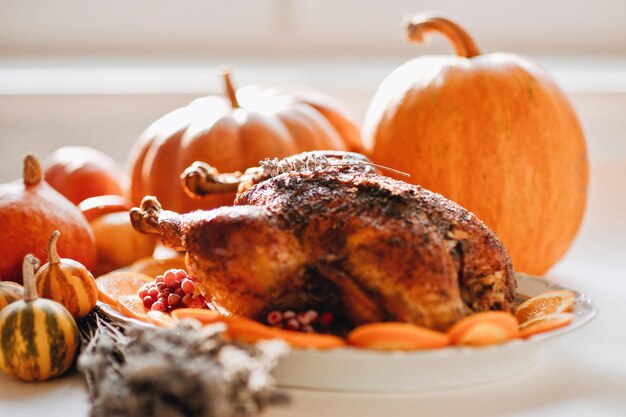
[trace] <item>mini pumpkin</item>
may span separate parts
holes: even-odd
[[[118,195],[123,195],[124,191],[122,186],[123,180],[121,172],[116,163],[110,156],[94,148],[83,146],[66,146],[58,149],[43,160],[42,164],[46,180],[49,184],[73,203],[77,205],[85,199],[96,196],[113,194]]]
[[[123,197],[111,195],[88,198],[79,204],[81,211],[89,221],[95,236],[97,249],[98,260],[94,272],[98,276],[119,268],[128,266],[139,259],[153,255],[157,241],[155,237],[137,232],[132,226],[128,212],[133,205]]]
[[[574,110],[566,97],[546,71],[521,56],[505,53],[482,54],[468,34],[454,22],[437,14],[427,13],[413,17],[408,26],[409,40],[422,42],[431,31],[445,35],[456,49],[456,55],[421,56],[400,66],[381,84],[369,107],[363,129],[364,143],[374,162],[409,173],[409,181],[441,194],[473,212],[495,231],[509,250],[516,270],[541,275],[565,254],[577,232],[585,209],[588,178],[588,163],[584,136]]]
[[[23,299],[24,287],[16,283],[12,282],[4,282],[0,280],[0,311],[2,311],[5,307],[14,302]]]
[[[41,297],[53,300],[63,305],[74,318],[84,317],[95,308],[98,298],[98,292],[94,277],[82,264],[71,259],[60,258],[57,251],[57,241],[60,235],[60,231],[55,231],[50,238],[48,249],[48,262],[38,270],[35,278],[38,292]]]
[[[140,137],[131,154],[130,163],[131,201],[138,206],[145,195],[155,195],[166,208],[179,212],[186,212],[196,209],[207,209],[232,204],[234,197],[233,193],[220,194],[199,200],[187,196],[182,190],[179,175],[196,160],[206,162],[223,172],[242,171],[266,158],[280,158],[304,151],[319,149],[351,150],[358,151],[362,149],[357,125],[349,111],[335,100],[317,92],[300,90],[294,93],[287,93],[275,89],[252,86],[235,89],[231,81],[230,75],[227,71],[224,75],[226,97],[214,95],[200,98],[185,107],[174,110],[152,124]]]
[[[60,304],[51,300],[38,298],[34,272],[38,262],[36,258],[29,254],[23,260],[23,272],[25,288],[24,299],[13,303],[0,312],[0,368],[7,374],[25,381],[43,381],[63,374],[72,364],[79,345],[79,330],[74,320],[68,311]]]

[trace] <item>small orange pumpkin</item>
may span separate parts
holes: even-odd
[[[12,282],[4,282],[0,280],[0,312],[8,305],[16,301],[23,299],[24,293],[24,289],[22,285]]]
[[[57,240],[60,235],[59,231],[55,231],[50,238],[48,249],[48,262],[39,269],[35,276],[37,291],[40,297],[50,299],[63,305],[74,318],[84,317],[95,308],[98,298],[98,291],[94,277],[82,264],[71,259],[60,258],[57,251]]]
[[[421,42],[429,32],[439,32],[449,38],[457,55],[424,56],[411,60],[395,70],[381,85],[368,110],[363,130],[364,142],[373,161],[411,174],[409,181],[442,194],[473,212],[497,233],[510,252],[516,270],[541,275],[564,255],[576,235],[585,209],[588,178],[588,166],[585,139],[574,110],[561,90],[544,70],[520,56],[505,53],[481,54],[469,35],[455,23],[433,13],[417,15],[408,25],[409,40]]]
[[[59,229],[66,237],[60,244],[60,249],[65,255],[82,263],[88,268],[94,268],[96,259],[96,250],[94,236],[88,223],[77,207],[46,183],[43,179],[40,164],[34,156],[28,155],[24,160],[23,178],[13,183],[0,184],[0,249],[3,253],[0,257],[0,275],[6,280],[22,283],[22,264],[25,255],[31,253],[42,260],[45,256],[45,249],[52,231]]]
[[[235,90],[231,82],[230,75],[227,71],[224,75],[227,97],[213,95],[197,99],[187,106],[174,110],[152,124],[140,137],[132,152],[130,160],[131,199],[137,206],[145,195],[155,195],[166,208],[179,212],[186,212],[201,208],[206,209],[233,203],[234,194],[219,194],[199,200],[195,200],[186,195],[181,187],[179,176],[189,165],[196,161],[208,162],[222,172],[242,171],[266,158],[280,158],[300,152],[320,149],[361,150],[359,130],[353,118],[343,106],[332,99],[319,93],[301,91],[291,94],[272,89],[249,86]]]
[[[90,197],[113,194],[118,195],[123,195],[124,191],[122,186],[123,178],[115,161],[108,155],[96,149],[83,146],[66,146],[58,149],[43,160],[42,164],[46,180],[50,185],[76,205]]]

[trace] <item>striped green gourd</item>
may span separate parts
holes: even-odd
[[[39,269],[36,275],[37,290],[40,297],[50,299],[62,304],[74,318],[84,317],[95,308],[98,298],[98,292],[95,280],[92,274],[80,263],[71,259],[60,258],[57,251],[57,241],[60,235],[60,231],[55,231],[50,238],[48,250],[48,262]]]
[[[24,289],[21,285],[14,282],[4,282],[0,281],[0,312],[8,305],[16,301],[23,299]]]
[[[25,287],[23,300],[12,303],[0,312],[0,368],[7,374],[25,381],[43,381],[63,374],[71,365],[78,349],[79,341],[79,330],[71,314],[60,304],[51,300],[38,298],[34,273],[34,269],[38,263],[37,259],[32,255],[28,255],[24,258],[23,267],[23,275]]]

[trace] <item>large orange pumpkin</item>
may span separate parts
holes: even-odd
[[[424,56],[409,61],[398,68],[382,83],[369,108],[363,129],[364,143],[374,161],[411,174],[410,181],[442,194],[472,211],[496,232],[508,248],[516,269],[530,273],[542,274],[564,255],[576,235],[584,212],[588,179],[588,164],[584,136],[574,110],[561,90],[544,70],[520,56],[504,53],[481,54],[468,34],[452,21],[435,14],[422,14],[413,18],[408,27],[409,40],[421,42],[429,32],[439,32],[448,38],[456,50],[456,55]]]
[[[145,195],[155,195],[167,209],[183,212],[201,208],[206,209],[233,203],[234,194],[215,195],[199,200],[194,200],[187,196],[182,189],[179,176],[194,161],[204,161],[224,172],[233,172],[255,166],[264,158],[285,157],[299,152],[320,149],[361,150],[359,130],[350,113],[339,103],[319,93],[305,92],[286,93],[279,90],[249,86],[235,90],[231,82],[230,75],[227,71],[224,75],[227,96],[210,96],[199,98],[185,107],[174,110],[155,122],[142,134],[131,155],[131,200],[138,205]]]

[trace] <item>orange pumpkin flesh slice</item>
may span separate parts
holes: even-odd
[[[575,296],[571,291],[565,290],[557,290],[540,294],[527,300],[518,306],[516,310],[515,315],[520,324],[549,315],[557,313],[570,312],[573,308]]]
[[[571,323],[573,319],[573,313],[555,313],[527,321],[519,326],[519,337],[526,338],[536,334],[558,329]]]
[[[263,340],[273,339],[277,338],[275,329],[250,319],[242,317],[233,317],[223,316],[216,312],[211,310],[201,309],[175,309],[171,314],[173,319],[180,320],[187,318],[192,318],[206,325],[221,322],[227,325],[226,335],[229,339],[250,343],[254,343]]]
[[[348,334],[348,343],[358,347],[379,350],[407,350],[430,349],[442,348],[449,345],[449,337],[444,333],[407,323],[387,322],[361,325]]]
[[[518,322],[514,315],[507,312],[494,311],[477,313],[460,320],[447,331],[451,344],[455,345],[484,346],[498,344],[517,337],[519,333]]]
[[[117,300],[116,307],[119,312],[128,317],[139,320],[145,322],[150,322],[147,313],[150,311],[144,307],[143,303],[136,294],[131,295],[123,295],[118,297]]]
[[[137,291],[145,284],[151,282],[153,279],[146,275],[134,272],[126,271],[119,271],[106,274],[96,279],[96,285],[98,289],[98,299],[102,302],[115,307],[118,303],[119,296],[128,296],[132,295],[140,301],[137,295]]]
[[[192,318],[197,320],[204,324],[212,324],[218,322],[224,322],[227,326],[226,336],[231,339],[248,343],[254,343],[261,340],[282,339],[293,347],[303,348],[327,349],[346,346],[346,342],[337,336],[291,331],[270,327],[262,324],[254,320],[243,317],[232,317],[222,316],[214,311],[201,309],[177,309],[172,312],[172,317],[176,320],[180,320],[186,318]]]
[[[283,340],[291,346],[295,348],[302,348],[306,349],[308,348],[324,350],[325,349],[331,349],[345,347],[347,344],[345,340],[337,336],[327,334],[309,333],[300,332],[281,329],[273,329],[275,333],[274,338],[278,338]]]

